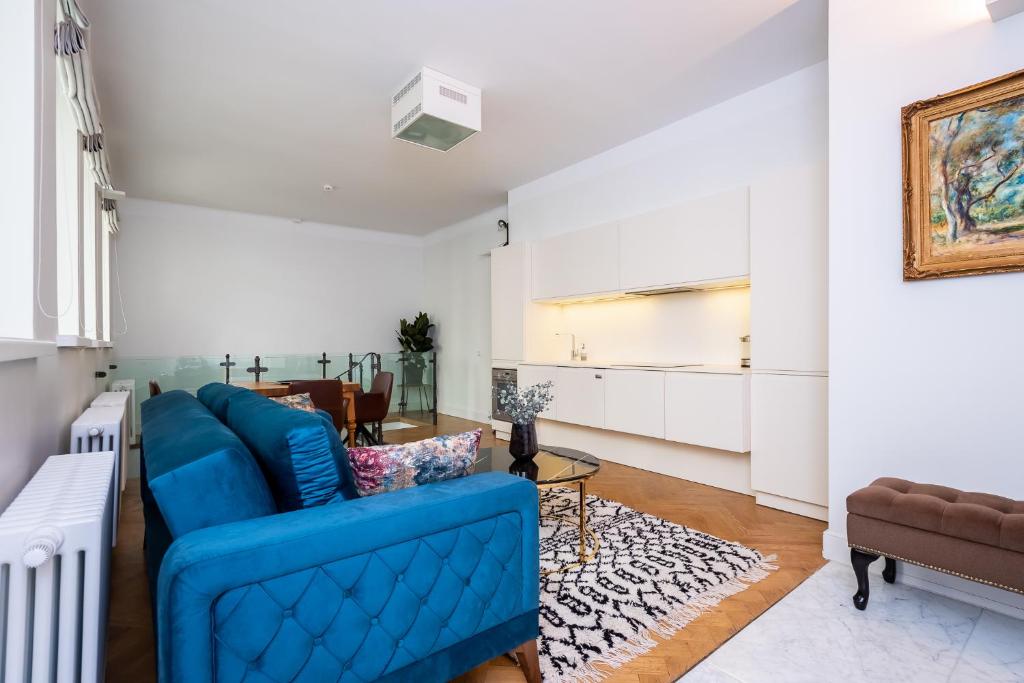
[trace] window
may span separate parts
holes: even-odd
[[[4,103],[0,110],[0,259],[0,362],[52,353],[56,345],[88,345],[110,341],[111,239],[103,209],[103,192],[96,178],[109,187],[103,151],[85,153],[83,127],[100,129],[82,31],[87,24],[80,15],[69,19],[67,6],[54,0],[53,11],[45,11],[46,0],[0,0],[0,64],[4,64]],[[76,102],[72,102],[65,94],[61,76],[75,80]],[[52,25],[56,14],[58,33],[66,39],[55,40]],[[93,163],[102,163],[102,172],[94,174]],[[55,156],[44,157],[52,143]],[[88,109],[89,116],[79,115],[82,106]]]
[[[57,270],[58,344],[62,346],[91,346],[93,341],[111,342],[110,310],[111,292],[111,239],[102,190],[91,167],[93,160],[84,148],[85,137],[79,127],[70,102],[58,82],[56,96],[56,138]]]
[[[57,286],[58,328],[59,341],[69,345],[84,335],[83,300],[84,293],[80,282],[82,270],[81,255],[83,216],[82,190],[85,179],[82,136],[60,82],[56,86],[56,186],[57,232]]]
[[[4,65],[4,103],[0,110],[0,188],[0,293],[0,338],[30,340],[35,339],[35,222],[38,168],[36,164],[37,146],[35,70],[36,42],[35,3],[21,0],[0,2],[0,64]]]

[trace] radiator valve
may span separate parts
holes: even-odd
[[[45,526],[37,529],[27,538],[24,544],[23,559],[24,564],[30,568],[38,568],[51,559],[59,549],[65,539],[63,533],[59,528],[51,526]]]

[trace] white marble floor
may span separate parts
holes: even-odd
[[[870,602],[865,612],[856,611],[850,599],[857,587],[850,567],[832,561],[680,679],[685,683],[738,683],[785,682],[802,683],[884,681],[1024,682],[1024,622],[944,597],[898,584],[886,585],[878,575],[872,574]]]

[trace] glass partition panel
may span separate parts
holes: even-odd
[[[383,370],[393,372],[395,376],[395,387],[393,392],[391,409],[392,413],[419,421],[436,422],[436,352],[407,352],[382,354],[381,363]]]
[[[294,355],[277,355],[261,357],[261,366],[268,369],[261,375],[261,380],[279,382],[286,382],[292,380],[300,380],[321,379],[323,375],[323,365],[317,361],[322,361],[322,356],[314,355],[292,354]],[[247,373],[250,379],[254,378],[253,374]]]
[[[225,368],[220,366],[224,357],[194,356],[182,356],[180,357],[118,357],[115,362],[117,368],[111,372],[110,380],[127,379],[135,379],[136,421],[136,429],[140,428],[141,414],[141,402],[149,398],[149,381],[157,381],[162,392],[179,389],[195,394],[198,388],[210,382],[224,381]]]
[[[285,354],[260,356],[260,366],[268,369],[261,374],[261,380],[272,382],[339,377],[344,380],[357,382],[368,392],[377,372],[386,371],[395,374],[389,415],[393,418],[405,418],[415,422],[436,424],[436,369],[437,357],[435,351],[419,353],[362,353],[330,352],[318,354]],[[119,357],[116,361],[117,368],[112,371],[111,379],[135,379],[137,421],[142,416],[138,404],[149,397],[148,381],[158,382],[162,391],[181,389],[194,394],[204,383],[225,381],[225,356],[180,356],[176,357]],[[255,374],[246,371],[254,364],[255,354],[231,354],[230,378],[232,382],[255,380]]]

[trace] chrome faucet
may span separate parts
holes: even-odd
[[[579,359],[579,353],[577,349],[576,342],[576,338],[574,333],[555,333],[556,336],[571,336],[571,360],[575,361]]]

